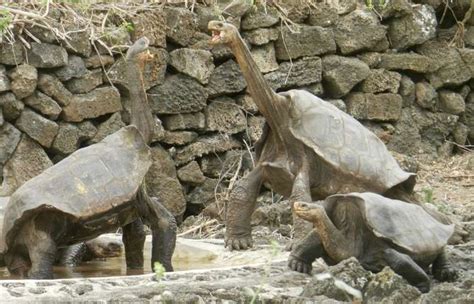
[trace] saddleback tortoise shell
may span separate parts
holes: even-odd
[[[396,185],[403,183],[409,191],[413,189],[415,182],[415,174],[403,171],[380,139],[354,118],[331,104],[303,90],[291,90],[280,94],[291,100],[289,128],[293,135],[311,149],[323,160],[337,170],[367,183],[374,189],[378,189],[382,193]]]
[[[81,221],[107,212],[130,201],[137,192],[151,164],[151,158],[150,149],[135,126],[127,126],[114,133],[98,143],[78,150],[69,156],[25,183],[13,193],[5,211],[0,252],[5,252],[24,223],[40,212],[45,211],[55,211],[55,216],[61,214],[68,217],[73,221]]]
[[[337,204],[343,203],[355,203],[360,211],[367,227],[378,237],[382,238],[389,241],[399,247],[414,255],[425,255],[437,254],[447,243],[454,231],[454,225],[444,225],[437,221],[419,206],[415,204],[409,204],[402,201],[386,198],[377,194],[368,192],[364,193],[337,194],[329,197],[325,200],[327,204],[327,214],[332,220],[335,215],[331,212]]]

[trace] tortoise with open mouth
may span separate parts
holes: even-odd
[[[288,198],[290,202],[320,200],[337,193],[363,192],[370,191],[389,197],[421,205],[414,197],[415,174],[403,171],[381,140],[354,118],[336,107],[304,90],[292,90],[278,93],[274,92],[263,76],[235,26],[221,21],[210,21],[207,28],[212,31],[211,45],[223,44],[229,46],[240,67],[247,84],[247,88],[260,113],[265,117],[266,123],[263,133],[255,148],[258,161],[254,169],[236,183],[230,194],[226,215],[226,246],[232,249],[246,249],[252,246],[251,227],[250,222],[262,184],[266,184],[274,191]],[[450,223],[451,219],[427,207],[426,211],[443,223]],[[314,244],[309,241],[306,244],[309,252]]]
[[[289,265],[293,270],[297,264],[306,266],[295,270],[309,273],[311,269],[311,263],[317,258],[321,257],[329,264],[337,263],[350,257],[356,257],[364,268],[376,272],[381,271],[383,267],[389,266],[396,272],[421,291],[428,292],[430,288],[430,280],[426,272],[429,266],[432,265],[432,272],[435,278],[441,281],[455,280],[457,273],[447,261],[444,249],[448,240],[454,231],[454,225],[445,225],[440,223],[423,210],[420,206],[390,199],[374,193],[351,193],[334,195],[316,203],[296,202],[294,208],[296,215],[314,224],[316,235],[316,241],[320,246],[314,246],[310,256],[307,255],[304,264],[301,263],[301,255],[291,253]],[[297,246],[294,251],[299,251]]]

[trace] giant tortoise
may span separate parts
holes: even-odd
[[[294,209],[296,214],[314,225],[316,234],[315,239],[319,246],[315,246],[312,252],[306,256],[305,267],[296,269],[302,272],[309,272],[311,263],[318,257],[322,257],[330,264],[337,263],[352,256],[358,259],[364,268],[376,272],[380,271],[384,266],[389,266],[422,292],[428,292],[430,288],[430,281],[426,271],[431,264],[434,278],[443,281],[456,279],[457,273],[448,263],[446,259],[444,248],[454,229],[454,225],[445,225],[438,222],[418,205],[406,203],[402,201],[389,199],[374,193],[350,193],[330,196],[323,201],[313,203],[295,202]],[[290,268],[301,265],[300,260],[302,256],[298,254],[292,255],[289,260]]]
[[[247,84],[247,88],[261,114],[265,117],[266,123],[263,134],[256,146],[258,161],[254,169],[234,185],[227,205],[225,245],[233,249],[246,249],[252,245],[250,220],[256,205],[256,199],[262,184],[268,184],[271,189],[289,198],[291,205],[295,200],[308,202],[323,199],[332,194],[369,191],[410,202],[419,203],[411,196],[415,182],[415,174],[403,171],[379,138],[351,116],[329,103],[303,90],[292,90],[276,94],[264,78],[236,27],[229,23],[218,21],[210,21],[208,27],[212,32],[211,44],[224,44],[230,47],[241,69]],[[439,220],[449,224],[450,219],[433,210],[428,210]]]
[[[147,144],[149,130],[138,125],[126,126],[98,143],[78,150],[69,156],[25,183],[13,193],[6,209],[0,247],[5,263],[11,273],[30,278],[46,279],[53,277],[52,266],[59,248],[94,238],[103,233],[122,227],[127,268],[143,268],[143,248],[145,237],[141,219],[151,227],[153,240],[151,261],[153,270],[155,262],[160,262],[168,272],[172,270],[171,258],[174,250],[176,237],[176,224],[172,215],[155,199],[148,196],[145,189],[144,178],[152,162],[150,149]],[[148,48],[148,40],[144,37],[135,42],[126,55],[128,67],[137,73],[129,72],[129,87],[131,95],[131,112],[132,122],[149,109],[143,94],[137,96],[137,92],[142,90],[138,68],[139,54]],[[139,84],[139,88],[131,88]],[[148,125],[155,123],[151,120]]]

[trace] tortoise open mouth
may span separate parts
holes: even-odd
[[[212,30],[212,36],[211,41],[212,43],[216,43],[220,41],[222,38],[222,32],[217,30]]]
[[[151,50],[146,50],[146,51],[138,55],[139,61],[144,62],[148,62],[154,59],[154,55],[149,51]]]

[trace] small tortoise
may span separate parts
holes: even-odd
[[[120,241],[99,237],[94,239],[90,240],[70,246],[58,251],[55,265],[70,266],[79,266],[83,262],[94,260],[103,260],[109,258],[122,256],[122,245]]]
[[[115,240],[104,238],[96,238],[94,239],[83,242],[67,247],[61,249],[57,251],[56,260],[55,265],[77,266],[82,262],[98,259],[102,259],[121,256],[122,248],[121,243]],[[3,221],[6,207],[10,198],[11,197],[0,197],[0,231],[2,231]]]
[[[245,249],[252,246],[251,229],[250,222],[262,184],[266,184],[274,191],[289,198],[290,202],[320,200],[337,193],[361,192],[370,191],[394,198],[419,204],[412,196],[412,191],[415,184],[415,175],[402,170],[380,139],[355,119],[331,104],[303,90],[291,90],[280,93],[275,93],[264,78],[237,29],[234,25],[219,21],[210,21],[208,27],[212,32],[211,44],[224,44],[230,47],[241,69],[247,84],[247,88],[259,110],[266,120],[264,131],[256,147],[258,162],[250,173],[238,181],[232,190],[227,207],[226,220],[226,246],[232,249]],[[439,220],[449,224],[449,219],[435,211],[427,210]]]
[[[351,193],[334,195],[316,203],[296,202],[294,208],[296,215],[314,224],[316,234],[308,234],[307,237],[316,238],[311,241],[317,244],[310,253],[303,245],[304,254],[291,255],[289,261],[289,268],[308,273],[311,271],[311,264],[316,258],[321,257],[329,264],[337,263],[350,257],[356,257],[364,268],[376,272],[380,271],[384,266],[389,266],[396,272],[421,291],[428,292],[430,288],[430,280],[425,270],[432,264],[432,272],[435,278],[441,281],[456,279],[457,273],[447,262],[444,248],[454,229],[454,225],[443,225],[437,221],[419,206],[387,198],[374,193]],[[295,246],[294,251],[298,253],[299,247]]]
[[[94,238],[122,226],[127,268],[143,268],[143,250],[145,238],[142,220],[150,226],[152,231],[152,254],[151,261],[153,270],[155,262],[160,262],[167,271],[172,271],[171,257],[174,251],[176,238],[176,223],[172,215],[155,199],[148,196],[145,189],[144,178],[152,162],[150,149],[148,145],[152,128],[154,124],[150,110],[146,100],[146,95],[139,92],[143,90],[138,63],[138,55],[148,48],[148,40],[144,37],[135,42],[127,52],[128,82],[131,98],[131,117],[132,125],[125,127],[107,137],[99,143],[80,149],[24,184],[13,193],[6,209],[0,247],[0,252],[10,272],[19,276],[40,279],[53,279],[52,267],[59,248]]]

